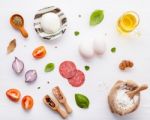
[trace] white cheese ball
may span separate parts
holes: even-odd
[[[45,32],[49,34],[55,33],[56,32],[60,29],[61,25],[60,19],[59,18],[57,14],[51,12],[51,13],[44,14],[41,19],[41,26],[44,31]]]
[[[79,46],[79,51],[81,55],[85,58],[92,58],[94,55],[93,45],[93,41],[83,41],[85,42],[81,42]]]
[[[106,49],[106,44],[104,38],[104,36],[101,40],[101,38],[95,38],[93,42],[93,48],[96,54],[101,55],[105,53]]]

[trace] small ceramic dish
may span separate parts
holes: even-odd
[[[36,14],[34,18],[34,26],[35,30],[39,36],[46,40],[54,40],[60,37],[65,33],[67,25],[67,19],[63,12],[62,13],[61,9],[54,6],[49,6],[51,7],[47,7],[39,10]],[[51,34],[51,33],[49,34],[45,32],[44,31],[41,26],[41,19],[44,14],[50,13],[51,12],[57,14],[61,22],[61,26],[59,30],[56,32]]]

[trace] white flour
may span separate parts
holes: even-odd
[[[119,108],[124,110],[129,108],[132,107],[136,102],[137,104],[138,98],[138,96],[134,96],[133,99],[129,99],[131,98],[129,97],[128,96],[126,93],[127,90],[124,89],[122,90],[123,89],[117,91],[116,101],[116,105],[117,104]]]

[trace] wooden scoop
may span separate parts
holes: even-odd
[[[67,112],[70,113],[72,112],[72,110],[67,101],[66,98],[59,87],[57,86],[53,88],[52,91],[54,95],[59,102],[59,103],[63,104]]]
[[[15,15],[11,16],[10,21],[10,25],[11,23],[12,27],[20,31],[23,37],[27,38],[28,36],[28,34],[24,27],[24,20],[22,16],[18,14],[13,14]]]
[[[43,98],[43,102],[50,108],[54,111],[58,112],[61,116],[61,117],[65,119],[66,117],[67,119],[68,114],[60,108],[58,102],[54,100],[48,95],[47,95]]]
[[[135,89],[135,90],[127,92],[127,95],[132,99],[135,95],[139,93],[143,90],[147,89],[149,87],[145,84],[144,84],[140,86]]]

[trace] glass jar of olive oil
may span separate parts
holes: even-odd
[[[135,31],[135,29],[139,24],[139,18],[138,14],[132,11],[127,11],[129,12],[126,12],[118,19],[117,24],[117,28],[119,32],[124,33],[129,33],[133,31],[134,29]]]

